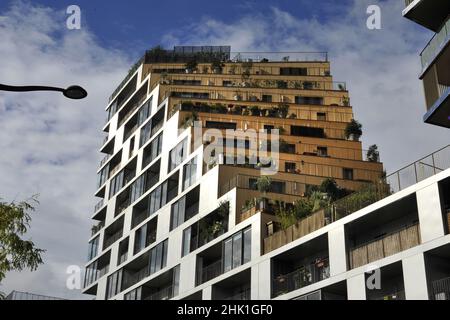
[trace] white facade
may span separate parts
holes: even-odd
[[[107,178],[96,193],[104,195],[106,201],[96,211],[92,218],[104,221],[104,226],[90,238],[92,252],[89,262],[84,292],[93,295],[98,299],[168,298],[181,299],[219,299],[236,297],[256,299],[292,299],[319,291],[323,298],[363,299],[388,297],[395,298],[401,290],[407,299],[428,299],[431,295],[432,282],[426,264],[427,258],[430,253],[442,262],[450,264],[450,237],[443,205],[448,202],[449,194],[443,194],[442,184],[449,180],[450,169],[431,177],[268,253],[264,254],[263,241],[266,228],[262,213],[258,213],[236,225],[236,199],[240,189],[235,188],[219,198],[219,165],[203,174],[203,146],[191,151],[192,130],[178,131],[178,113],[167,119],[167,98],[158,104],[158,84],[146,97],[152,99],[150,116],[123,142],[127,119],[119,128],[115,128],[121,111],[116,112],[104,129],[108,129],[108,141],[115,139],[111,159],[121,153],[117,172],[134,163],[136,175],[109,199],[111,181],[114,175]],[[398,224],[406,223],[401,212],[404,205],[416,208],[413,212],[404,212],[414,221],[416,216],[420,230],[420,244],[355,268],[350,268],[349,255],[351,241],[361,245],[365,235],[358,232],[358,221],[365,221],[377,228],[381,227],[372,216],[377,214],[388,227],[387,234]],[[276,292],[274,286],[277,264],[283,269],[295,268],[301,260],[323,252],[329,262],[326,278],[301,287],[295,282]],[[185,230],[217,210],[223,200],[229,203],[228,227],[226,232],[182,256]],[[154,191],[178,171],[176,195],[160,208],[134,226],[132,220],[138,216],[136,207],[146,204],[146,199]],[[158,169],[159,179],[149,189],[128,204],[123,211],[117,209],[118,198],[144,173],[154,166]],[[194,194],[198,190],[198,213],[171,229],[173,205],[184,196]],[[381,269],[381,278],[401,280],[402,285],[396,285],[398,292],[374,293],[367,288],[365,271],[374,266]],[[240,249],[231,249],[239,254],[238,262],[231,253],[231,269],[223,270],[226,257],[224,241],[249,227],[251,228],[251,241],[250,252],[245,246],[246,235],[242,234],[244,241]],[[164,125],[140,148],[140,131],[160,110],[164,110]],[[159,155],[143,168],[144,149],[160,134],[162,135],[162,146]],[[174,169],[169,172],[169,152],[187,138],[185,157]],[[194,183],[183,190],[183,168],[196,156],[197,160]],[[212,265],[215,260],[221,261],[217,268],[211,268],[211,273],[199,271],[200,261],[207,261],[204,265]],[[144,235],[136,239],[138,230],[149,223]],[[128,285],[112,285],[114,273],[119,284],[128,281]],[[396,211],[393,224],[389,219],[390,210]],[[156,264],[153,271],[146,272],[147,264]],[[134,110],[128,119],[132,118],[139,112],[140,107]],[[285,284],[292,280],[288,277],[280,277]],[[450,273],[439,275],[439,279],[450,277]],[[167,243],[158,253],[159,247],[166,239]],[[135,250],[142,238],[145,244]],[[141,78],[141,67],[137,72],[137,79]],[[167,194],[172,190],[168,181]],[[205,275],[207,281],[198,280]],[[147,76],[137,87],[146,82]],[[302,256],[302,252],[308,252],[307,256]],[[190,204],[188,199],[183,208]],[[233,237],[233,243],[240,243]],[[144,269],[143,276],[137,276]]]

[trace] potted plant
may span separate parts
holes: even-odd
[[[243,100],[242,99],[242,95],[241,97],[240,93],[236,92],[234,96],[234,100],[239,101]]]
[[[214,73],[218,74],[222,73],[223,68],[225,65],[218,59],[214,59],[211,64],[211,68]]]
[[[370,162],[379,162],[380,156],[379,158],[379,153],[378,148],[376,144],[370,146],[367,152],[367,160]]]
[[[229,67],[228,73],[229,71],[229,74],[233,74],[234,75],[236,71],[236,66],[237,65],[233,64]]]
[[[359,122],[354,119],[352,119],[351,122],[348,123],[345,129],[345,136],[346,138],[354,141],[358,141],[362,134],[362,126]]]
[[[182,124],[185,129],[194,125],[194,122],[198,120],[198,116],[197,112],[192,112],[191,115],[187,116],[182,122]]]
[[[204,65],[202,68],[202,72],[203,74],[207,74],[209,70],[208,66]]]
[[[235,106],[234,106],[233,110],[233,114],[237,115],[241,115],[243,112],[242,106],[238,105],[237,105]]]
[[[198,67],[197,61],[193,59],[190,59],[185,65],[185,69],[186,73],[192,73],[197,70],[197,65]]]
[[[342,99],[343,106],[350,106],[350,101],[349,97],[344,96]]]
[[[256,184],[258,191],[265,195],[266,193],[270,191],[271,185],[271,180],[269,176],[263,175],[257,179]]]
[[[291,119],[296,119],[297,117],[298,116],[294,113],[291,113],[289,117]]]
[[[259,116],[260,114],[260,108],[257,106],[250,106],[249,109],[252,116]]]
[[[250,114],[250,112],[248,108],[244,108],[246,109],[243,109],[242,114],[244,116],[249,116]]]
[[[278,114],[280,118],[287,118],[287,117],[289,110],[289,105],[285,104],[279,104],[278,109]]]

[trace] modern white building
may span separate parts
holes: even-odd
[[[209,144],[198,138],[196,128],[186,123],[198,116],[187,118],[182,102],[174,105],[172,99],[206,99],[199,93],[186,93],[166,84],[166,75],[160,71],[156,80],[141,60],[131,71],[112,98],[107,110],[109,115],[104,130],[107,134],[100,151],[107,154],[100,167],[97,196],[101,198],[92,217],[100,223],[93,227],[83,291],[100,299],[156,300],[167,299],[380,299],[450,299],[450,168],[450,146],[388,177],[387,182],[392,194],[388,195],[377,189],[355,193],[326,208],[302,218],[288,228],[279,229],[273,206],[261,200],[254,168],[221,164],[220,155],[214,163],[204,163],[203,156]],[[265,197],[290,202],[302,196],[314,177],[290,172],[287,168],[271,180],[272,186]],[[363,166],[360,172],[380,171],[380,164],[337,158],[337,162],[353,161],[354,167]],[[362,181],[353,181],[354,169],[344,168],[344,179],[337,179],[339,184],[350,189]],[[177,86],[199,86],[195,81],[203,75],[188,73],[189,79],[178,79]],[[229,117],[201,111],[200,120],[216,124],[215,117]],[[176,74],[180,67],[179,63],[167,64],[164,69]],[[242,113],[220,123],[230,124],[237,117],[252,117]],[[349,141],[358,150],[359,142]],[[316,161],[332,161],[323,156]],[[311,155],[304,155],[303,166]],[[220,77],[215,73],[206,77]],[[295,174],[296,181],[288,180]],[[373,275],[366,272],[377,269]],[[335,168],[329,162],[326,167]],[[316,62],[307,62],[314,67]]]

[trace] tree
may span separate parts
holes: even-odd
[[[34,195],[29,202],[11,203],[0,202],[0,283],[5,277],[7,272],[15,270],[18,271],[29,268],[31,271],[35,271],[39,265],[43,263],[41,255],[45,250],[37,248],[31,240],[25,240],[22,238],[28,230],[30,226],[31,218],[30,213],[36,210],[30,202],[38,203],[37,199]]]
[[[380,157],[377,145],[375,144],[370,146],[367,152],[367,160],[370,162],[379,162]]]
[[[348,123],[345,129],[345,136],[347,139],[351,138],[356,141],[359,140],[359,139],[362,134],[362,124],[357,121],[353,119]]]

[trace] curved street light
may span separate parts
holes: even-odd
[[[22,92],[37,91],[55,91],[62,92],[65,97],[72,99],[83,99],[88,95],[86,90],[79,86],[73,85],[75,86],[70,86],[66,89],[62,88],[46,86],[12,86],[8,85],[0,84],[0,91]]]

